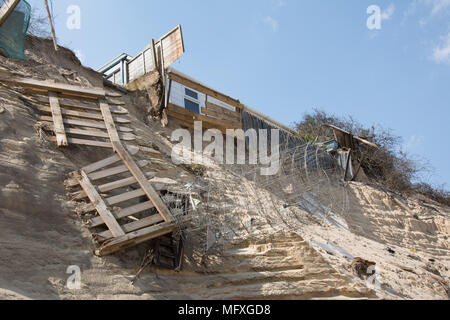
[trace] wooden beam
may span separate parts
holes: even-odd
[[[120,237],[114,239],[109,242],[105,242],[103,246],[95,251],[95,255],[102,256],[108,255],[113,253],[147,241],[161,236],[173,232],[176,228],[176,223],[171,222],[164,223],[142,229],[138,231],[132,232]]]
[[[68,142],[65,131],[64,126],[61,109],[59,104],[58,93],[51,91],[49,91],[50,112],[52,116],[54,127],[54,131],[56,135],[56,139],[58,147],[64,147],[68,146]]]
[[[81,170],[78,177],[78,181],[81,186],[84,190],[97,211],[111,232],[114,237],[124,236],[125,234],[116,220],[112,214],[108,209],[105,203],[93,185],[85,172]]]
[[[93,103],[82,101],[71,100],[70,98],[61,98],[65,95],[60,95],[60,106],[64,108],[78,109],[97,112],[101,114],[101,111],[97,104]],[[128,112],[125,108],[118,106],[114,107],[111,107],[111,111],[113,114],[124,115],[128,114]],[[39,102],[45,104],[49,104],[49,100],[48,97],[42,96],[37,96],[32,98],[36,99]]]
[[[33,88],[45,91],[53,91],[59,93],[66,94],[72,96],[83,97],[87,97],[98,98],[105,97],[106,93],[102,88],[88,88],[72,85],[39,80],[17,77],[5,72],[0,72],[0,82],[8,83],[19,86]]]
[[[66,110],[62,109],[61,112],[62,115],[74,117],[79,118],[97,120],[103,120],[103,118],[101,114],[94,113],[90,112],[83,112],[71,110]],[[121,117],[117,117],[113,117],[115,123],[120,124],[127,124],[131,123],[131,120]],[[50,108],[42,106],[38,106],[38,110],[41,112],[46,113],[50,113],[52,112]]]
[[[147,202],[137,204],[127,208],[122,209],[116,213],[113,212],[113,216],[114,215],[116,219],[119,219],[127,217],[148,210],[155,208],[151,201],[147,201]],[[96,217],[91,219],[88,223],[89,227],[92,228],[100,226],[104,224],[103,220],[99,217]],[[161,216],[158,213],[157,216]]]
[[[98,180],[112,176],[127,172],[128,168],[124,165],[121,165],[116,167],[107,169],[89,174],[89,178],[94,181]],[[144,167],[148,165],[150,163],[146,160],[142,160],[137,163],[136,164],[137,167]]]
[[[192,80],[185,78],[178,74],[170,71],[169,75],[169,79],[174,80],[174,81],[184,85],[208,95],[239,109],[243,108],[239,101],[207,87]]]
[[[49,22],[51,28],[51,32],[54,45],[55,51],[58,51],[58,47],[55,33],[52,16],[50,10],[48,3],[48,0],[44,0],[46,9],[47,11]]]
[[[103,142],[94,140],[89,140],[67,137],[67,141],[69,144],[80,145],[97,147],[104,148],[112,148],[112,147],[111,143],[107,142]],[[57,142],[57,137],[49,137],[49,140],[52,141]]]
[[[94,163],[83,168],[81,169],[88,174],[99,170],[120,161],[120,158],[116,155],[113,156],[108,158]],[[132,146],[128,146],[127,148],[130,153],[130,154],[134,155],[138,153],[139,151],[139,147]]]
[[[241,129],[240,125],[239,123],[225,120],[212,118],[199,114],[193,112],[184,108],[177,106],[173,104],[169,104],[168,110],[168,114],[172,116],[181,118],[186,121],[200,121],[205,122],[214,126],[218,129],[222,128],[223,129]],[[177,114],[181,115],[183,116],[178,116]]]
[[[18,4],[19,4],[20,0],[5,0],[5,1],[1,8],[0,9],[0,26],[3,25],[3,24],[14,10]]]
[[[159,214],[155,214],[155,215],[150,216],[121,226],[125,233],[127,233],[135,231],[160,223],[164,221],[160,215]],[[110,230],[107,230],[103,232],[98,234],[94,236],[100,243],[109,240],[113,238],[113,236]]]
[[[113,121],[109,106],[104,100],[100,100],[100,106],[107,129],[114,149],[119,156],[124,162],[133,176],[134,176],[146,195],[152,202],[166,222],[172,222],[174,219],[168,208],[161,199],[159,195],[148,181],[144,174],[135,163],[131,156],[125,149],[121,143]]]
[[[206,108],[202,108],[202,113],[207,114],[205,115],[220,119],[221,120],[227,121],[234,124],[234,125],[239,126],[240,124],[241,118],[239,114],[231,115],[224,113],[218,112],[214,110]]]
[[[105,132],[101,131],[90,130],[86,130],[70,128],[65,128],[66,135],[67,134],[72,135],[91,136],[89,137],[105,138],[109,139],[109,135]],[[126,141],[132,141],[136,140],[136,136],[134,134],[130,133],[122,133],[120,134],[119,135],[121,140]]]
[[[69,125],[85,127],[101,129],[106,129],[105,123],[103,122],[91,120],[81,120],[70,118],[63,118],[63,123]],[[117,126],[117,130],[120,132],[133,132],[133,129],[123,126]],[[54,120],[50,117],[46,116],[39,116],[40,120],[46,122],[51,122]]]
[[[127,178],[116,181],[111,182],[103,185],[98,186],[97,188],[100,193],[103,193],[111,191],[117,189],[133,185],[133,184],[137,183],[136,179],[132,176],[132,177]],[[82,190],[78,192],[76,192],[71,194],[71,199],[74,200],[81,200],[87,197],[87,196]],[[151,179],[151,178],[155,177],[156,173],[154,172],[146,172],[145,175]]]
[[[375,148],[379,148],[379,146],[367,140],[357,136],[351,135],[351,133],[335,126],[333,125],[328,124],[324,124],[324,126],[326,126],[343,133],[351,136],[355,139],[363,143],[373,147]],[[336,135],[335,136],[336,138]]]

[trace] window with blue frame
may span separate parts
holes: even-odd
[[[184,104],[186,109],[196,113],[201,113],[200,110],[199,94],[191,89],[185,88],[185,95]]]
[[[196,103],[192,101],[185,98],[185,107],[186,109],[196,113],[200,113],[200,107],[199,103]]]
[[[185,88],[185,95],[190,97],[196,100],[198,100],[198,93],[187,88]]]

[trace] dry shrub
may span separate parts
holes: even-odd
[[[449,192],[442,187],[432,187],[431,185],[421,182],[415,185],[412,181],[418,181],[420,174],[429,171],[429,166],[426,160],[422,159],[414,159],[409,155],[402,151],[402,138],[393,134],[391,130],[373,126],[369,127],[364,126],[351,117],[342,118],[332,115],[320,110],[314,109],[313,113],[308,113],[304,115],[302,120],[293,125],[298,132],[300,137],[309,142],[322,142],[334,139],[333,130],[322,125],[324,124],[331,124],[368,140],[380,146],[379,150],[361,143],[359,145],[361,151],[365,153],[365,159],[363,162],[362,167],[367,176],[373,181],[380,183],[386,188],[395,192],[402,193],[418,192],[429,197],[434,200],[446,205],[450,205],[450,197]]]

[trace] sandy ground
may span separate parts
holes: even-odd
[[[94,247],[90,232],[73,212],[74,204],[68,200],[63,183],[66,174],[109,155],[107,151],[99,151],[95,148],[73,147],[62,151],[40,137],[35,128],[38,114],[32,99],[19,90],[0,87],[0,104],[4,110],[0,115],[0,274],[0,299],[338,299],[448,299],[450,256],[449,251],[450,209],[412,198],[407,201],[410,211],[398,206],[386,193],[361,183],[352,183],[345,187],[350,209],[346,214],[333,217],[340,224],[333,224],[296,207],[291,207],[280,213],[283,201],[254,183],[214,165],[209,166],[203,181],[209,188],[208,199],[198,196],[204,207],[199,208],[187,234],[185,269],[179,273],[152,267],[147,268],[136,283],[131,282],[149,245],[145,244],[109,257],[99,258],[92,254]],[[149,101],[137,93],[125,97],[141,149],[137,159],[159,158],[158,171],[161,178],[169,178],[182,185],[193,182],[196,178],[182,167],[174,166],[170,160],[171,144],[167,138],[177,125],[174,121],[166,129],[147,119]],[[83,68],[69,51],[47,56],[52,42],[35,39],[29,43],[29,61],[21,62],[0,58],[0,66],[18,74],[86,85],[99,85],[100,77],[92,71]],[[359,277],[352,271],[351,264],[354,257],[359,257],[376,263],[376,276],[369,281]],[[67,268],[73,265],[80,266],[82,285],[80,290],[67,289]],[[206,248],[208,230],[216,235],[211,249]],[[330,193],[343,191],[330,186]]]

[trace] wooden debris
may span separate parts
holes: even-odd
[[[110,211],[108,209],[105,203],[102,198],[98,193],[94,186],[92,184],[86,173],[81,170],[80,174],[77,178],[79,183],[87,194],[93,205],[101,217],[104,222],[108,227],[114,237],[124,236],[125,234]]]

